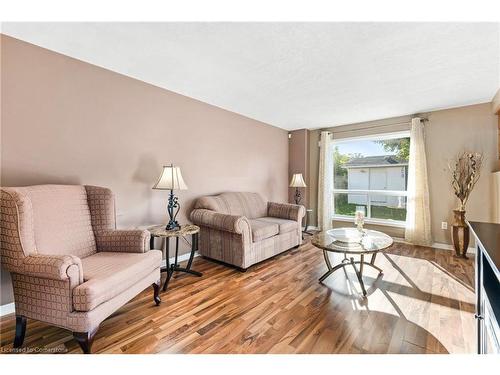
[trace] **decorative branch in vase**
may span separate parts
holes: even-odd
[[[457,156],[453,165],[448,165],[452,174],[452,185],[454,192],[460,203],[460,207],[454,210],[454,221],[452,225],[452,238],[454,247],[457,255],[466,258],[466,255],[469,243],[469,229],[465,221],[465,208],[471,193],[480,177],[480,174],[483,161],[483,155],[479,153],[463,152]]]

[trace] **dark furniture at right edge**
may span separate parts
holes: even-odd
[[[476,306],[477,334],[477,343],[478,353],[500,353],[500,332],[499,328],[500,314],[500,274],[499,270],[500,260],[500,224],[473,222],[468,222],[476,241],[475,274]]]

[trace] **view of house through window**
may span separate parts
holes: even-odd
[[[410,138],[407,133],[400,133],[384,136],[376,136],[368,138],[334,141],[334,216],[339,217],[351,217],[359,210],[365,213],[366,218],[376,221],[391,221],[404,222],[406,218],[406,200],[407,178]]]

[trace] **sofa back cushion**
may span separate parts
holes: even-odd
[[[258,193],[242,192],[228,192],[213,196],[207,196],[199,198],[195,204],[195,208],[206,209],[221,213],[233,215],[244,216],[251,219],[267,216],[267,203]]]
[[[86,191],[84,186],[72,185],[39,185],[20,188],[25,190],[31,201],[33,216],[33,225],[36,250],[38,254],[73,255],[83,258],[96,252],[96,244],[92,226]]]

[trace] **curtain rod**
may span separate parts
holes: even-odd
[[[365,127],[352,129],[348,130],[334,131],[327,131],[330,133],[341,133],[357,131],[363,130],[376,129],[376,128],[392,126],[399,125],[407,125],[411,123],[411,121],[405,121],[407,122],[403,122],[384,124],[378,125]],[[427,122],[430,121],[426,118],[421,118],[421,122]]]

